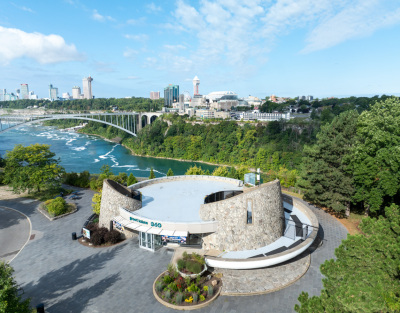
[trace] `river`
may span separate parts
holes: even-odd
[[[7,150],[12,150],[16,144],[21,144],[25,146],[37,143],[51,145],[50,150],[55,153],[57,158],[60,158],[60,165],[64,167],[67,172],[80,172],[87,170],[91,173],[100,173],[100,168],[104,165],[109,165],[115,175],[125,171],[128,175],[132,172],[135,177],[148,177],[150,172],[150,168],[153,168],[156,177],[160,177],[165,176],[170,167],[175,175],[183,175],[189,167],[195,165],[200,166],[205,170],[213,171],[216,166],[194,162],[188,162],[147,157],[132,156],[130,151],[121,145],[104,140],[96,136],[87,135],[69,131],[61,131],[54,127],[38,125],[25,125],[15,129],[0,133],[0,153],[3,158]]]

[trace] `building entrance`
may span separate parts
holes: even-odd
[[[161,235],[156,235],[144,232],[140,232],[139,235],[139,244],[140,248],[146,249],[151,251],[155,251],[162,247]]]

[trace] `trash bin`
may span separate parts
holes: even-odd
[[[45,304],[41,303],[36,306],[37,312],[38,313],[45,313],[44,306],[44,305]]]
[[[72,235],[72,240],[77,240],[77,237],[76,232],[73,232]]]

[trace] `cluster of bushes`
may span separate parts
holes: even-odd
[[[121,234],[119,231],[115,230],[109,231],[107,228],[103,227],[98,227],[98,224],[95,224],[91,223],[84,227],[90,231],[90,240],[89,240],[93,245],[97,246],[108,243],[111,244],[115,244],[121,241]]]
[[[53,217],[61,215],[67,213],[69,210],[69,204],[61,197],[56,197],[58,198],[48,200],[43,203],[45,204],[41,207],[48,211],[49,214]]]
[[[204,258],[197,254],[196,253],[188,254],[187,255],[186,250],[183,254],[182,258],[177,260],[177,267],[180,272],[183,272],[187,274],[197,274],[201,272],[203,270],[205,262]]]
[[[194,280],[189,277],[184,278],[177,272],[172,264],[169,264],[167,272],[159,278],[155,285],[157,293],[161,298],[169,303],[180,305],[184,305],[195,304],[206,300],[206,298],[211,298],[215,292],[215,288],[218,288],[218,280],[213,278],[209,280],[205,277],[198,275]]]
[[[90,183],[90,174],[88,171],[84,171],[80,173],[70,172],[72,173],[65,173],[63,177],[63,183],[67,184],[68,185],[80,187],[84,188],[88,188]]]
[[[128,186],[133,184],[137,182],[137,179],[131,172],[129,176],[125,173],[119,173],[118,175],[114,175],[112,171],[111,170],[109,165],[105,165],[101,167],[101,172],[99,176],[91,179],[89,184],[91,189],[95,191],[100,191],[102,188],[104,179],[110,179],[119,183],[122,185]]]

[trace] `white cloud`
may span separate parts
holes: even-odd
[[[108,21],[115,21],[115,19],[110,16],[104,16],[99,13],[95,8],[92,13],[92,18],[97,21],[103,22]]]
[[[21,10],[32,13],[35,13],[33,10],[25,6],[20,6],[12,2],[11,3],[12,5]]]
[[[42,64],[57,63],[71,61],[80,61],[84,59],[83,55],[79,53],[74,44],[67,44],[61,36],[52,34],[50,35],[46,35],[39,33],[27,33],[21,30],[13,28],[0,27],[0,42],[7,42],[7,45],[0,45],[0,63],[6,64],[15,59],[25,57],[31,58]]]
[[[125,34],[124,37],[127,39],[131,39],[137,41],[147,41],[148,39],[148,35],[144,34],[139,34],[133,35],[129,34]]]
[[[128,19],[126,22],[126,24],[131,25],[136,25],[143,24],[145,22],[146,18],[147,17],[140,17],[142,18],[134,19]]]
[[[174,45],[170,45],[166,44],[162,47],[164,47],[164,49],[172,51],[177,51],[186,50],[186,46],[180,44]]]
[[[154,12],[158,12],[162,11],[162,8],[161,7],[154,4],[155,3],[151,3],[146,6],[148,10],[149,11]]]
[[[123,51],[123,56],[127,58],[135,58],[139,53],[139,51],[129,48],[126,48],[124,52]]]

